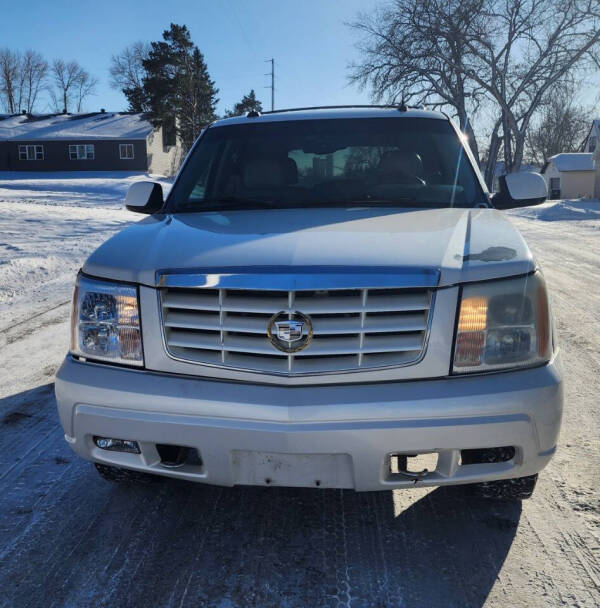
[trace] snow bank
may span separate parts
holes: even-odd
[[[581,199],[577,200],[550,201],[541,205],[510,210],[508,213],[516,216],[551,222],[556,221],[569,221],[600,220],[600,200],[586,200]]]
[[[163,187],[165,194],[170,188],[172,179],[157,175],[122,171],[102,172],[98,171],[38,172],[6,171],[0,173],[0,201],[9,201],[21,204],[26,203],[35,203],[45,205],[78,206],[105,206],[121,208],[128,188],[134,182],[147,180],[158,181]]]
[[[76,273],[87,256],[99,245],[117,231],[142,217],[126,210],[123,204],[127,188],[135,181],[147,180],[160,181],[166,193],[170,187],[170,181],[162,177],[122,172],[84,172],[42,173],[0,172],[0,328],[5,327],[35,312],[43,310],[70,298]]]

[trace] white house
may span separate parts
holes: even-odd
[[[600,118],[593,121],[587,136],[583,143],[581,152],[584,152],[593,154],[595,162],[595,168],[596,172],[595,179],[594,197],[600,199]]]
[[[561,153],[551,157],[544,166],[541,172],[546,181],[549,199],[557,199],[594,198],[596,175],[594,158],[592,153]]]

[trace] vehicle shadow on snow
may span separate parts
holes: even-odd
[[[404,490],[402,502],[408,505],[402,510],[392,492],[362,493],[329,490],[281,488],[211,488],[167,481],[164,490],[183,510],[202,504],[209,494],[215,511],[202,510],[204,517],[211,516],[207,526],[191,517],[189,521],[191,536],[178,549],[166,549],[173,573],[186,568],[183,556],[194,543],[198,525],[204,531],[196,540],[208,535],[211,555],[195,562],[200,569],[187,566],[190,582],[184,604],[191,606],[226,600],[225,605],[245,606],[248,597],[258,606],[278,606],[281,596],[287,596],[292,606],[349,605],[355,606],[468,607],[483,606],[514,540],[521,514],[521,504],[493,502],[470,497],[464,488],[437,488],[416,499],[407,498],[423,492]],[[179,531],[174,527],[168,537],[179,537]],[[212,577],[218,572],[219,583]]]
[[[0,459],[12,470],[1,482],[1,535],[9,567],[0,572],[0,585],[13,605],[39,605],[49,598],[57,605],[281,606],[483,606],[514,540],[521,513],[521,505],[474,499],[462,487],[367,493],[312,489],[245,487],[223,488],[163,479],[144,486],[125,486],[101,480],[91,464],[76,458],[65,443],[57,420],[52,384],[0,400],[3,423],[0,429]],[[33,452],[31,442],[47,435]]]

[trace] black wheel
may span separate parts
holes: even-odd
[[[531,497],[537,482],[538,474],[530,476],[471,484],[469,487],[477,497],[505,500],[523,500]]]
[[[137,471],[136,471],[98,463],[93,463],[102,478],[108,481],[121,483],[140,484],[148,484],[157,481],[161,477]]]

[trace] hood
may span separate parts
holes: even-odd
[[[320,209],[251,210],[151,216],[126,228],[99,247],[87,260],[82,270],[89,275],[156,286],[157,272],[223,272],[228,268],[284,267],[292,276],[295,272],[310,272],[311,267],[346,268],[368,273],[370,268],[384,269],[392,273],[396,270],[439,273],[439,286],[512,276],[529,272],[535,268],[532,256],[521,235],[502,213],[492,209],[419,209],[328,208]]]

